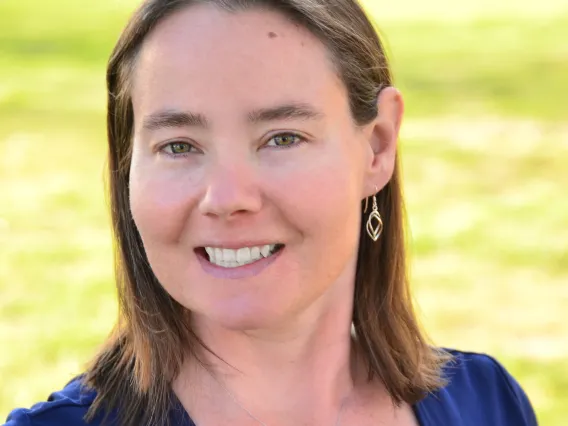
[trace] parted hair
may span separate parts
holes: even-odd
[[[87,369],[84,383],[98,392],[86,418],[117,412],[122,426],[167,425],[172,398],[171,385],[186,357],[194,357],[200,363],[199,354],[204,345],[192,330],[191,313],[168,294],[153,273],[131,213],[129,201],[129,178],[134,121],[131,94],[131,83],[138,55],[148,34],[164,19],[181,9],[204,3],[211,4],[232,14],[258,7],[277,12],[314,34],[328,49],[335,71],[347,89],[352,118],[357,125],[368,124],[377,117],[377,98],[381,89],[392,85],[392,77],[386,54],[374,25],[356,0],[146,0],[136,10],[122,33],[110,57],[107,72],[108,108],[107,121],[108,143],[108,184],[115,249],[115,273],[119,304],[119,318],[114,329]],[[445,353],[429,345],[415,314],[408,282],[404,207],[398,157],[394,173],[388,184],[377,194],[377,204],[385,225],[380,239],[375,243],[367,236],[365,228],[366,218],[362,216],[352,319],[357,343],[366,362],[369,380],[381,380],[396,405],[403,402],[412,404],[444,385],[441,369],[448,358]]]

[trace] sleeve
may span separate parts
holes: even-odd
[[[9,414],[4,426],[32,426],[31,420],[27,414],[25,409],[16,409]]]
[[[526,393],[516,379],[505,369],[503,365],[493,358],[490,357],[507,386],[514,400],[516,401],[524,422],[521,426],[538,426],[538,423],[534,409]]]

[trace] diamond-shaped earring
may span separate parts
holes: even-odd
[[[382,232],[383,228],[383,222],[377,206],[376,194],[372,195],[373,203],[373,209],[369,216],[367,221],[366,228],[368,234],[372,240],[376,242],[379,238]],[[366,213],[368,208],[368,198],[366,198],[366,202],[365,206],[364,213]],[[376,224],[373,224],[373,220],[375,220]],[[376,193],[378,190],[375,185]]]

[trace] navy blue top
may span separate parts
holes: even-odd
[[[429,395],[418,403],[413,408],[420,426],[537,426],[537,421],[532,407],[525,393],[515,379],[493,358],[488,355],[454,351],[449,351],[456,358],[444,368],[444,373],[449,381],[447,386]],[[83,419],[96,394],[92,391],[81,390],[81,379],[75,379],[61,391],[53,393],[47,401],[35,405],[30,409],[16,409],[9,415],[5,426],[83,426],[87,425]],[[186,426],[196,426],[177,400],[177,407],[173,408],[170,416],[173,425]],[[92,426],[101,426],[102,416],[88,424]],[[117,424],[114,420],[108,419],[110,424]]]

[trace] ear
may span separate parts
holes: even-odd
[[[377,102],[378,104],[378,114],[374,121],[365,127],[365,135],[368,141],[367,160],[366,167],[364,191],[363,198],[370,196],[381,190],[389,181],[393,174],[396,160],[397,144],[404,111],[404,104],[401,93],[393,87],[387,87],[380,92]]]

